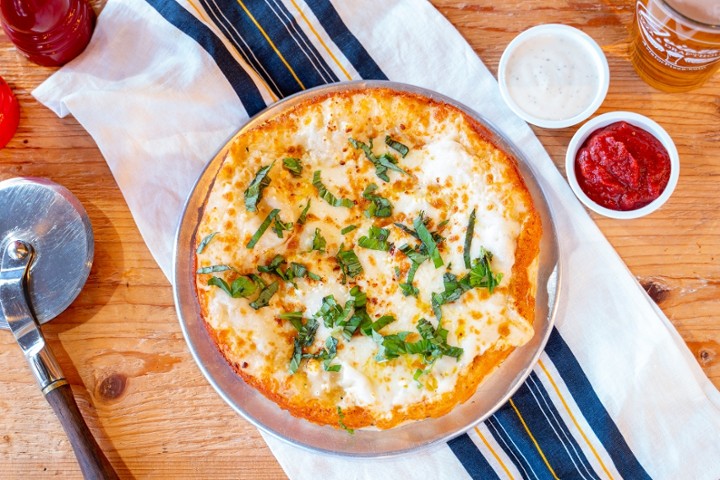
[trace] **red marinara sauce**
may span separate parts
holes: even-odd
[[[614,210],[626,211],[638,209],[650,203],[662,194],[669,180],[671,168],[670,157],[666,149],[658,139],[648,132],[631,124],[621,121],[609,125],[595,131],[587,138],[576,155],[575,167],[578,183],[587,196],[601,206]]]

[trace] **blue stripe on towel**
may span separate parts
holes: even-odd
[[[319,20],[323,27],[353,66],[360,75],[362,79],[371,80],[387,80],[387,77],[361,44],[349,30],[329,0],[306,0],[307,4]]]
[[[651,478],[640,464],[630,449],[622,435],[598,397],[574,355],[557,330],[553,328],[545,352],[549,357],[562,377],[569,391],[584,417],[608,453],[622,478],[647,479]]]
[[[478,455],[477,447],[466,433],[449,441],[448,445],[471,477],[475,480],[491,480],[500,478],[495,472],[483,455]]]
[[[520,446],[513,435],[514,431],[502,423],[499,411],[484,422],[486,426],[497,442],[516,467],[524,479],[540,480],[541,479],[552,479],[550,473],[542,462],[535,458],[525,444],[528,439],[519,435]],[[522,445],[527,448],[521,448]]]
[[[557,477],[563,479],[598,479],[597,475],[593,470],[579,446],[562,421],[556,409],[548,400],[548,395],[535,373],[531,373],[527,380],[516,393],[513,397],[512,404],[505,405],[497,414],[509,430],[513,430],[510,434],[516,439],[516,443],[532,450],[531,454],[538,456],[544,464],[544,459],[538,455],[540,451]],[[531,440],[527,433],[527,429],[533,435]],[[518,436],[525,439],[525,441],[517,440]]]
[[[154,0],[145,0],[170,23],[192,38],[205,50],[211,55],[222,72],[232,86],[249,115],[253,115],[266,107],[265,103],[257,87],[248,74],[235,60],[223,44],[213,33],[210,29],[174,1]]]
[[[278,97],[283,97],[311,87],[338,81],[327,65],[294,22],[288,23],[289,14],[281,2],[273,2],[253,0],[201,0],[202,5],[228,40],[232,42],[247,62],[273,90]]]

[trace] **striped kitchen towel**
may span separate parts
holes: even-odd
[[[116,178],[148,247],[168,277],[171,272],[173,234],[185,199],[199,173],[218,148],[246,119],[282,97],[320,84],[357,79],[388,79],[436,90],[482,113],[530,158],[556,217],[561,257],[561,295],[556,324],[543,355],[522,388],[491,418],[450,442],[419,452],[386,459],[349,459],[309,453],[266,434],[265,438],[288,475],[293,479],[338,478],[526,478],[720,479],[720,397],[664,314],[652,303],[573,195],[530,128],[510,112],[502,102],[494,78],[451,24],[425,0],[108,0],[89,48],[36,89],[33,95],[59,115],[73,114],[95,139]]]

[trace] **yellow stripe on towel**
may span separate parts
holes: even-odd
[[[510,471],[500,457],[495,451],[487,440],[481,432],[478,427],[473,428],[477,434],[487,448],[488,449],[505,472],[507,476],[510,480],[514,480],[514,478]]]
[[[317,31],[313,26],[307,17],[298,5],[295,0],[290,0],[293,5],[307,25],[312,32],[325,50],[335,63],[340,69],[344,74],[348,80],[352,80],[352,77],[335,56],[321,37]]]
[[[271,47],[282,62],[286,67],[301,88],[301,89],[305,90],[306,88],[302,82],[296,74],[290,65],[286,60],[259,23],[254,17],[244,4],[242,0],[237,0],[238,3],[243,9],[246,14],[255,25]]]
[[[549,380],[555,392],[563,405],[563,406],[570,417],[573,423],[579,432],[601,466],[604,472],[607,474],[608,478],[613,479],[613,477],[607,468],[594,447],[582,429],[581,429],[579,424],[565,400],[556,383],[540,359],[538,363],[542,370]]]
[[[535,438],[532,434],[524,419],[515,404],[511,398],[509,402],[516,414],[520,420],[525,430],[529,436],[544,462],[554,479],[559,480],[553,469],[549,463],[547,459]]]

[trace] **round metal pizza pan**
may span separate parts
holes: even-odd
[[[418,87],[386,81],[358,81],[319,87],[288,97],[264,110],[243,126],[209,162],[188,197],[176,235],[173,271],[174,297],[181,327],[189,348],[201,371],[218,393],[236,412],[263,431],[297,446],[314,451],[353,457],[373,457],[392,456],[436,445],[449,440],[471,429],[498,410],[523,383],[537,361],[552,330],[559,297],[560,273],[559,250],[552,213],[532,166],[519,150],[478,113],[443,95]],[[389,430],[356,430],[352,435],[342,429],[318,425],[292,416],[238,377],[219,352],[209,335],[202,319],[195,291],[195,236],[205,202],[232,138],[309,98],[340,91],[385,88],[418,94],[453,105],[470,115],[490,131],[496,145],[515,157],[519,169],[533,198],[543,224],[534,328],[536,333],[529,343],[517,349],[490,375],[484,380],[471,398],[442,417],[409,423]]]

